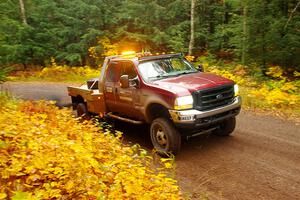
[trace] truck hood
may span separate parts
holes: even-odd
[[[233,81],[223,77],[210,73],[196,72],[198,73],[194,73],[183,75],[181,75],[177,77],[173,77],[159,80],[153,82],[153,84],[158,86],[159,87],[164,89],[169,90],[178,95],[189,95],[187,94],[201,89],[215,87],[226,84],[231,84],[235,83]]]

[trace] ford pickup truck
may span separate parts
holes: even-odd
[[[221,136],[228,136],[234,131],[236,122],[235,116],[239,114],[241,106],[241,98],[238,94],[238,87],[232,80],[210,73],[203,72],[201,67],[196,68],[184,58],[183,54],[176,54],[154,55],[133,53],[106,57],[103,64],[99,78],[88,80],[87,83],[79,87],[68,87],[68,94],[71,96],[73,108],[76,112],[78,116],[84,118],[92,114],[124,121],[133,124],[150,124],[150,133],[152,144],[159,154],[179,153],[181,146],[182,138],[194,136],[205,133],[211,133]]]

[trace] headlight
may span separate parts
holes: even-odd
[[[174,104],[174,109],[178,110],[185,109],[189,109],[193,107],[193,98],[190,94],[190,96],[187,96],[177,97]]]
[[[237,96],[239,95],[239,88],[237,84],[235,84],[234,87],[234,95]]]

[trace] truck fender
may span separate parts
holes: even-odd
[[[145,108],[144,114],[146,122],[149,123],[150,123],[155,119],[159,117],[170,118],[169,109],[167,108],[168,106],[165,102],[161,101],[150,101]]]

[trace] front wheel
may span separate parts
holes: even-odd
[[[168,156],[171,152],[175,155],[180,152],[181,142],[181,137],[180,133],[176,129],[170,120],[163,118],[157,118],[152,122],[150,130],[151,140],[154,147],[160,155],[164,156]]]
[[[219,128],[214,131],[213,133],[219,136],[228,136],[234,131],[236,124],[236,119],[237,118],[234,117],[230,118],[221,123]]]

